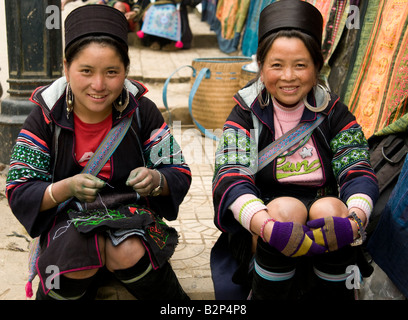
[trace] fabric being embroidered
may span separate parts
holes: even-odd
[[[126,230],[128,229],[120,229],[116,230],[107,230],[106,232],[112,242],[112,243],[115,247],[131,236],[138,236],[146,240],[145,234],[144,230],[136,229]]]
[[[71,223],[77,228],[79,232],[86,233],[93,231],[97,228],[100,230],[129,230],[138,229],[145,230],[140,233],[146,233],[157,245],[161,250],[166,244],[166,242],[169,235],[165,230],[169,228],[161,219],[148,209],[138,205],[130,205],[126,206],[122,206],[117,209],[101,209],[89,210],[81,212],[71,209],[67,211],[70,218]]]
[[[148,208],[140,205],[132,204],[128,205],[123,205],[115,209],[106,209],[108,208],[80,211],[69,209],[68,214],[71,222],[79,232],[86,234],[97,232],[105,232],[118,244],[127,237],[133,234],[141,235],[144,242],[151,252],[154,266],[159,266],[166,262],[159,257],[163,256],[167,257],[172,255],[178,242],[178,234],[176,230],[168,225],[156,214]],[[158,251],[168,252],[165,254],[158,254]]]

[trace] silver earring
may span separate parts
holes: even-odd
[[[129,103],[129,92],[125,86],[123,91],[122,89],[122,91],[119,97],[116,101],[113,102],[113,105],[115,108],[119,113],[118,118],[122,117],[121,116],[121,114],[126,108]],[[126,95],[124,102],[123,99],[123,92],[124,90]]]
[[[262,93],[264,86],[263,82],[259,79],[258,84],[258,85],[261,84],[261,86],[259,90],[258,99],[259,102],[262,109],[269,105],[271,96],[269,92],[266,89],[266,101],[263,100]]]
[[[267,90],[266,95],[266,101],[264,101],[262,96],[262,92],[259,93],[258,98],[260,105],[262,108],[262,109],[266,107],[270,104],[270,100],[271,96],[269,92]]]
[[[73,110],[74,100],[74,96],[71,89],[69,82],[66,87],[66,100],[67,108],[66,106],[67,115],[67,119],[69,119],[69,116],[70,114]]]
[[[329,102],[331,98],[328,89],[324,86],[320,84],[318,84],[313,87],[313,91],[316,102],[316,107],[311,106],[308,102],[307,100],[307,96],[303,97],[303,101],[306,107],[310,110],[314,112],[320,112],[324,110],[328,105]]]

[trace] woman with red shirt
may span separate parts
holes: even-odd
[[[32,95],[33,110],[24,123],[12,153],[7,181],[7,195],[11,210],[32,237],[40,237],[41,250],[35,266],[40,279],[37,298],[76,299],[88,297],[88,289],[106,269],[119,279],[137,299],[188,299],[168,261],[179,241],[176,230],[166,225],[162,219],[176,220],[179,207],[190,186],[191,173],[176,142],[156,105],[144,95],[148,90],[139,83],[126,79],[129,66],[127,39],[127,21],[122,13],[110,6],[90,5],[73,10],[65,22],[65,75],[48,86],[38,88]],[[116,136],[108,134],[113,127],[115,133],[126,124],[130,124],[120,143],[104,164],[92,156],[100,150],[106,151]],[[58,267],[58,286],[50,285],[46,268],[51,265]],[[102,167],[96,175],[84,171],[91,158]]]

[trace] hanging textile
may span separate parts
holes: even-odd
[[[258,44],[258,32],[259,20],[260,12],[268,5],[276,1],[277,0],[260,0],[258,1],[251,1],[250,6],[248,12],[248,17],[242,43],[242,51],[243,55],[247,56],[251,56],[255,54],[257,50]]]
[[[346,26],[341,33],[341,36],[336,47],[327,63],[330,68],[330,71],[327,77],[330,90],[338,95],[342,98],[344,98],[344,89],[349,70],[352,66],[351,61],[355,54],[355,49],[359,42],[361,30],[361,24],[365,15],[367,7],[367,1],[354,0],[350,0],[350,6],[354,6],[347,10],[346,11],[351,13],[347,18]]]
[[[244,28],[248,11],[250,0],[218,0],[216,11],[214,13],[215,17],[211,26],[211,28],[216,34],[218,43],[220,50],[228,54],[238,50],[238,47],[240,42],[242,29]]]
[[[219,0],[217,5],[216,18],[220,21],[221,25],[221,36],[225,39],[233,39],[236,33],[241,33],[243,28],[245,25],[246,17],[247,17],[250,0]]]
[[[359,44],[352,71],[347,82],[346,96],[344,100],[363,128],[366,137],[370,137],[377,131],[394,122],[407,112],[408,82],[408,33],[407,29],[408,19],[408,0],[369,0],[367,11],[365,16]]]
[[[221,34],[221,22],[217,19],[216,15],[218,0],[206,0],[202,2],[203,6],[202,20],[207,22],[210,26],[210,30],[214,31],[217,37],[218,46],[222,52],[229,53],[236,51],[239,44],[240,34],[238,34],[232,39],[224,39]]]
[[[323,26],[324,32],[323,30],[323,35],[322,39],[326,38],[325,37],[325,27],[327,23],[328,18],[330,14],[330,9],[333,7],[336,0],[329,0],[331,1],[323,0],[304,0],[307,2],[313,5],[317,8],[318,8],[323,18]]]
[[[322,51],[324,59],[324,65],[320,74],[322,79],[327,83],[330,72],[329,59],[330,59],[338,44],[346,24],[347,18],[349,14],[349,0],[333,0],[329,1],[325,0],[305,0],[309,3],[314,5],[321,13],[323,17],[323,24]]]
[[[210,30],[213,30],[213,26],[212,28],[215,19],[216,19],[215,15],[217,4],[217,0],[204,0],[201,2],[202,6],[202,11],[201,20],[207,22],[210,26]]]

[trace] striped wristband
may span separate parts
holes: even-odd
[[[258,212],[262,210],[266,210],[267,209],[262,200],[251,194],[245,194],[240,196],[233,202],[229,208],[232,211],[235,218],[244,228],[251,232],[250,227],[251,220],[254,215]]]

